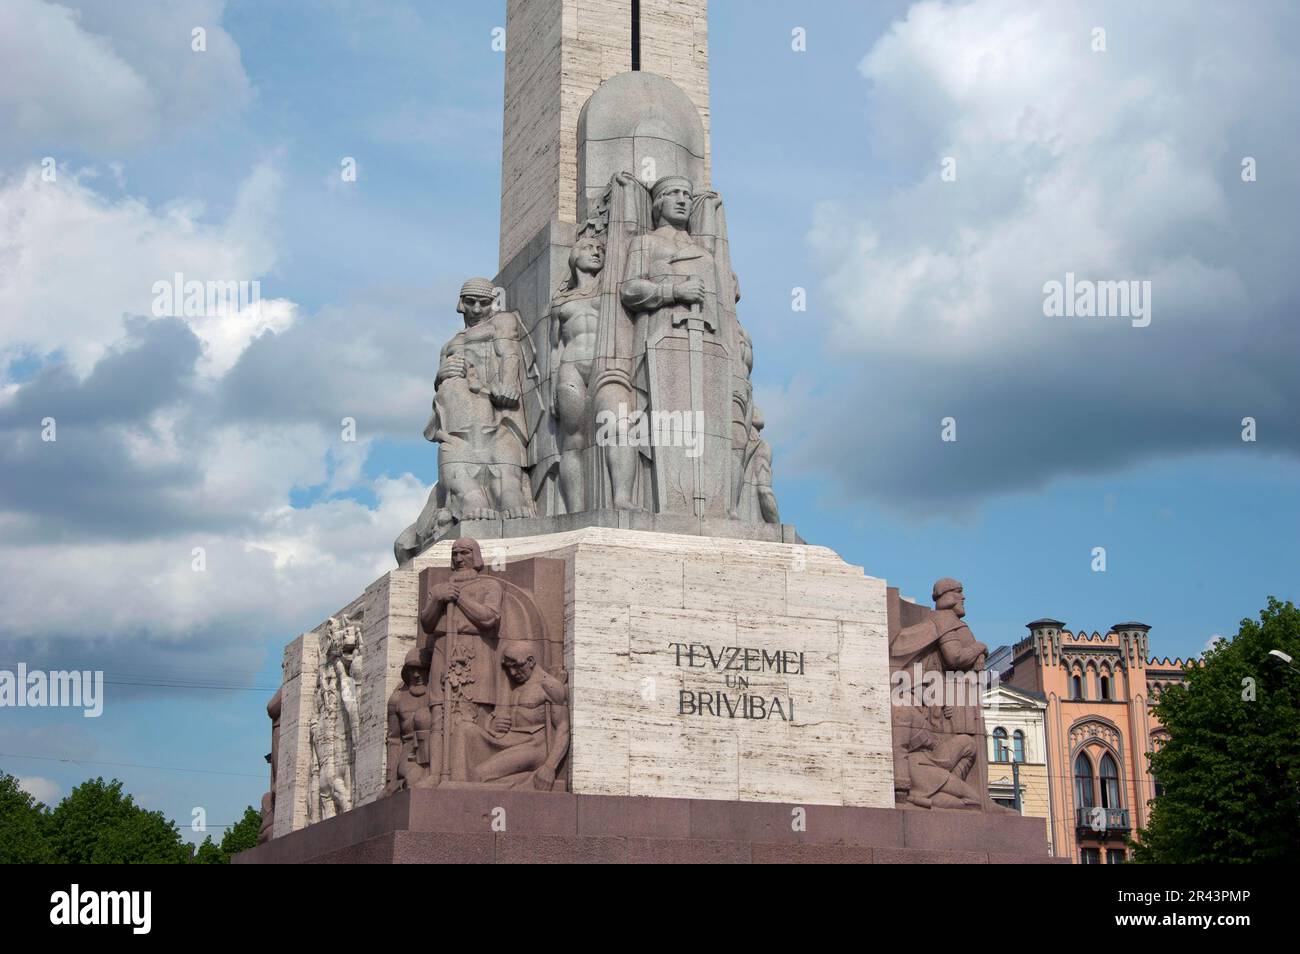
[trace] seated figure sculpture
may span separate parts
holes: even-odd
[[[983,670],[988,651],[986,645],[977,641],[963,619],[965,612],[963,586],[952,578],[942,578],[933,587],[934,612],[923,621],[903,629],[890,640],[890,672],[905,673],[910,686],[902,702],[892,707],[896,802],[904,807],[974,809],[984,808],[985,799],[977,786],[978,774],[971,771],[977,765],[984,736],[978,696],[973,705],[953,704],[959,700],[943,698],[940,705],[928,704],[928,688],[913,677],[914,672],[937,678],[945,693],[953,682],[945,677]]]
[[[470,722],[458,725],[452,772],[453,779],[478,783],[495,783],[493,787],[529,787],[543,791],[553,790],[557,770],[569,748],[568,694],[564,682],[538,665],[532,642],[510,641],[502,646],[502,664],[512,684],[508,702],[496,708],[488,728]]]

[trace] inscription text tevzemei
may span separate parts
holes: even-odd
[[[789,722],[795,717],[793,697],[769,696],[748,692],[750,679],[744,673],[775,673],[785,675],[804,675],[805,661],[803,651],[767,650],[750,647],[724,646],[716,650],[708,644],[690,643],[669,643],[669,648],[675,651],[675,666],[704,669],[725,673],[727,687],[740,690],[734,693],[687,689],[680,689],[678,715],[710,715],[715,717],[765,720],[776,718]]]

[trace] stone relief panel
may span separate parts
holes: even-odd
[[[387,795],[407,788],[444,787],[521,788],[544,791],[564,790],[570,741],[569,679],[564,666],[564,570],[562,561],[538,558],[515,562],[498,570],[485,567],[478,542],[464,537],[452,543],[450,567],[426,568],[420,575],[419,645],[406,656],[401,684],[388,700]]]
[[[360,615],[350,618],[340,616],[332,617],[318,634],[319,649],[315,688],[308,732],[311,754],[307,792],[307,817],[311,823],[342,813],[352,808],[355,785],[355,760],[360,722],[357,688],[360,683],[363,661]]]

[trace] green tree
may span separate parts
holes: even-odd
[[[257,845],[262,823],[261,811],[247,805],[244,815],[238,823],[228,829],[221,843],[221,849],[228,859],[238,853],[252,848]]]
[[[213,842],[209,835],[195,852],[194,862],[204,864],[228,864],[233,856],[238,853],[256,846],[261,826],[261,812],[249,806],[238,823],[228,828],[219,845]]]
[[[192,849],[182,838],[174,822],[165,818],[161,812],[150,812],[135,804],[131,795],[123,794],[121,781],[105,782],[101,777],[80,784],[49,814],[47,828],[49,840],[60,861],[73,864],[118,863],[183,863],[190,860]]]
[[[1275,649],[1300,658],[1300,608],[1272,597],[1257,621],[1245,619],[1233,641],[1221,640],[1203,655],[1202,665],[1188,668],[1186,684],[1169,687],[1154,709],[1171,736],[1162,749],[1150,757],[1152,771],[1161,781],[1164,793],[1153,801],[1149,824],[1134,847],[1134,861],[1156,863],[1192,863],[1300,861],[1300,674],[1269,663],[1269,651]]]
[[[211,836],[207,836],[197,849],[192,860],[195,864],[223,864],[228,863],[228,859],[217,844],[213,842]]]
[[[52,863],[58,860],[56,854],[45,837],[45,807],[20,788],[16,777],[0,772],[0,864],[29,864]]]

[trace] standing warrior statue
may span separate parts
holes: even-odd
[[[391,694],[387,707],[387,782],[384,795],[419,786],[430,775],[432,759],[431,735],[433,710],[430,704],[425,670],[419,649],[413,649],[406,656],[402,671],[402,684]]]
[[[737,349],[735,280],[730,265],[722,203],[715,192],[696,194],[690,181],[680,176],[664,176],[649,190],[628,173],[618,173],[611,181],[602,212],[606,220],[606,266],[618,294],[601,297],[601,325],[596,355],[593,406],[598,415],[647,416],[657,440],[653,447],[622,440],[601,448],[606,466],[588,474],[598,481],[598,506],[725,518],[731,510],[733,460],[730,437],[733,373],[731,356]]]
[[[420,614],[421,628],[432,643],[430,650],[429,704],[433,711],[432,730],[437,742],[439,773],[429,780],[429,785],[450,778],[450,761],[442,756],[449,751],[454,722],[486,724],[496,706],[506,701],[511,687],[501,665],[499,643],[505,587],[501,581],[482,572],[484,564],[478,543],[463,537],[452,544],[452,573],[449,581],[431,588]]]
[[[446,508],[458,520],[526,517],[535,515],[534,499],[527,484],[528,444],[539,417],[529,406],[537,373],[529,338],[517,312],[496,310],[495,287],[486,278],[470,278],[461,289],[457,309],[465,318],[465,329],[454,336],[442,350],[436,379],[432,416],[423,433],[427,440],[439,443],[439,486],[447,496]]]

